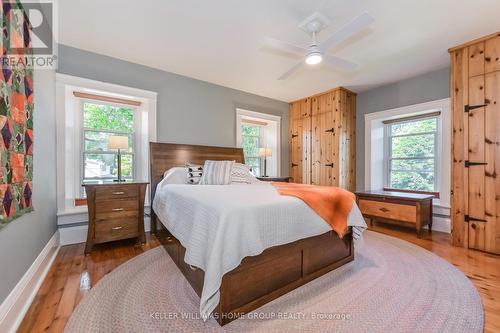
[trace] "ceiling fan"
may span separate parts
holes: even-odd
[[[321,43],[317,43],[317,37],[320,31],[331,23],[323,14],[316,12],[299,24],[299,28],[303,30],[311,36],[311,42],[307,48],[299,46],[283,41],[267,37],[261,42],[264,46],[296,55],[302,58],[300,62],[295,65],[277,79],[282,80],[287,78],[297,70],[304,62],[309,65],[316,65],[323,61],[323,60],[331,66],[337,69],[349,71],[356,68],[357,64],[341,58],[325,53],[330,49],[369,27],[374,22],[374,18],[367,13],[364,13],[356,17],[335,32]]]

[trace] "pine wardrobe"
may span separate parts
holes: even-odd
[[[355,126],[356,94],[342,87],[296,101],[290,103],[290,128],[290,175],[293,182],[319,185],[338,186],[353,191],[355,190]]]
[[[500,254],[500,86],[500,32],[450,49],[451,63],[452,137],[452,187],[451,191],[452,207],[452,239],[454,245]]]

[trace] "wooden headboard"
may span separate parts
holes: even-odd
[[[150,166],[151,188],[151,205],[153,201],[158,183],[162,180],[165,171],[173,167],[185,166],[185,163],[202,164],[207,160],[233,160],[240,163],[244,163],[243,148],[233,148],[182,144],[150,142]],[[151,211],[152,231],[157,229],[152,227],[156,225],[156,217],[153,211]]]

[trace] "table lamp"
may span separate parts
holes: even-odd
[[[121,150],[124,149],[128,149],[129,147],[129,138],[126,136],[109,136],[108,139],[108,149],[117,149],[118,151],[118,177],[117,182],[122,182],[121,167]]]
[[[272,155],[272,149],[270,148],[259,148],[259,157],[264,158],[264,172],[263,177],[268,177],[267,174],[267,157],[271,157]]]

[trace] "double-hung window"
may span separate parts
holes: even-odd
[[[252,173],[257,176],[261,175],[261,159],[259,156],[259,149],[262,145],[262,126],[244,123],[241,126],[241,145],[244,151],[245,163],[252,168]]]
[[[423,115],[385,121],[385,164],[386,174],[385,185],[386,189],[390,189],[406,191],[430,193],[437,195],[438,190],[438,144],[439,112],[424,114]]]
[[[134,170],[135,166],[134,159],[134,129],[135,109],[132,107],[109,104],[98,101],[88,101],[82,101],[83,116],[82,161],[82,178],[83,182],[116,179],[118,172],[117,168],[118,164],[118,152],[115,150],[108,149],[108,140],[109,136],[125,136],[129,138],[129,149],[121,151],[121,159],[122,177],[126,179],[132,179],[134,176]]]

